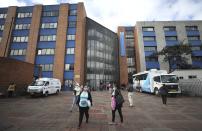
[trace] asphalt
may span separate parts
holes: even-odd
[[[111,117],[110,96],[109,92],[105,91],[101,92],[92,92],[93,102],[93,106],[89,109],[90,116],[89,123],[85,123],[85,117],[80,130],[83,131],[202,131],[202,97],[191,97],[183,96],[173,97],[169,97],[167,105],[163,105],[160,97],[155,96],[151,94],[141,93],[135,92],[134,99],[134,107],[129,107],[127,96],[127,92],[123,91],[125,102],[123,108],[124,123],[120,125],[120,119],[117,111],[116,114],[116,125],[110,125],[107,123],[111,122]],[[26,97],[9,98],[0,99],[0,131],[73,131],[77,130],[78,120],[78,115],[79,113],[76,107],[74,108],[73,112],[69,112],[72,102],[72,92],[63,92],[58,95],[53,95],[46,97],[38,97],[34,98]]]

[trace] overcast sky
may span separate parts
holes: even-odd
[[[84,2],[85,7],[87,14],[87,16],[108,28],[116,32],[117,28],[117,26],[134,26],[137,20],[138,21],[156,21],[161,20],[159,21],[182,20],[202,20],[202,0],[0,0],[0,6],[2,7],[13,6],[22,6],[38,4],[42,4],[47,5],[63,3],[71,3]]]

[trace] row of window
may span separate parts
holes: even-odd
[[[0,25],[0,31],[3,31],[4,29],[4,25]]]
[[[40,36],[40,41],[56,41],[56,35],[48,35],[46,36]]]
[[[53,71],[53,64],[40,64],[41,68],[42,66],[42,71]]]
[[[74,64],[65,64],[65,71],[73,71],[74,69]]]
[[[154,36],[144,36],[143,39],[145,41],[156,41],[156,37]],[[168,41],[177,41],[177,36],[165,36],[165,40]],[[196,40],[200,40],[200,36],[187,36],[187,39],[190,41]]]
[[[145,61],[154,62],[158,62],[158,57],[145,57]]]
[[[41,28],[57,28],[57,23],[42,23],[41,26]]]
[[[6,18],[7,16],[7,14],[0,14],[0,20],[2,18]]]
[[[54,55],[55,54],[55,50],[53,49],[38,49],[37,52],[38,55]]]
[[[104,80],[104,79],[108,80],[112,80],[113,79],[113,75],[109,75],[95,74],[87,74],[87,79],[89,80],[93,79],[92,80],[96,79],[99,80],[99,79]]]
[[[74,48],[67,48],[66,50],[66,54],[75,54],[75,52]]]
[[[152,51],[156,52],[157,51],[157,47],[155,46],[145,46],[144,49],[144,51]]]
[[[15,42],[28,42],[28,36],[14,36],[12,41]]]
[[[17,14],[17,18],[25,18],[32,17],[32,13],[30,12],[26,12],[28,13],[19,13]]]
[[[67,40],[75,40],[75,35],[74,35],[70,34],[72,35],[67,35]]]
[[[10,51],[10,56],[17,56],[22,55],[26,55],[26,49],[15,49],[17,50],[13,49],[11,50]]]
[[[192,61],[201,61],[202,63],[202,56],[192,56]]]
[[[202,50],[202,47],[200,46],[192,46],[191,49],[193,51],[197,51]]]
[[[43,13],[42,11],[42,16],[44,17],[48,16],[46,17],[54,16],[58,16],[59,14],[59,12],[57,11],[44,11]]]
[[[164,31],[176,31],[176,27],[174,26],[167,26],[163,27]],[[186,31],[194,31],[198,30],[198,27],[196,26],[185,26]],[[142,27],[142,31],[154,31],[154,27]]]
[[[30,24],[16,24],[15,27],[16,30],[26,29],[30,29]]]

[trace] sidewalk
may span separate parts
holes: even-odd
[[[136,106],[132,108],[128,107],[127,92],[123,92],[125,98],[125,102],[123,107],[124,125],[109,125],[108,122],[111,122],[110,94],[105,91],[101,92],[92,92],[93,102],[93,106],[90,110],[90,116],[88,125],[85,122],[85,116],[80,130],[83,131],[201,131],[202,127],[202,97],[184,97],[168,98],[168,106],[162,105],[161,98],[150,94],[139,93],[135,93],[134,100]],[[78,112],[76,108],[73,112],[69,112],[72,100],[72,92],[64,92],[59,95],[53,95],[46,98],[27,98],[5,99],[0,99],[0,130],[11,131],[21,130],[24,131],[34,131],[38,130],[45,131],[76,131],[78,123]],[[118,112],[116,112],[116,121],[118,124],[120,120],[119,117]]]

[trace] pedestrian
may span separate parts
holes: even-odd
[[[133,107],[133,100],[134,92],[133,83],[132,79],[129,79],[128,86],[127,85],[128,97],[129,103],[129,107]]]
[[[16,86],[14,82],[10,83],[10,84],[7,90],[8,94],[8,97],[13,97],[14,95],[15,90]]]
[[[167,103],[167,99],[168,89],[166,85],[164,83],[159,90],[160,96],[161,94],[163,104],[166,105]]]
[[[121,124],[123,123],[122,107],[124,102],[124,99],[121,93],[120,88],[121,87],[119,87],[115,84],[114,83],[113,91],[111,96],[112,98],[111,97],[112,103],[111,101],[112,109],[112,122],[108,123],[111,124],[116,124],[115,121],[115,116],[116,110],[118,110],[120,118]],[[113,103],[115,103],[115,107],[113,107]],[[115,98],[115,102],[114,100]]]
[[[81,89],[78,83],[76,83],[73,90],[73,101],[70,111],[71,113],[78,99],[79,95],[81,91]]]
[[[80,94],[77,101],[77,105],[79,106],[79,120],[78,129],[80,129],[84,114],[85,114],[86,119],[86,123],[88,123],[89,117],[89,107],[93,106],[92,105],[92,100],[91,93],[89,91],[87,86],[84,86],[83,90]]]

